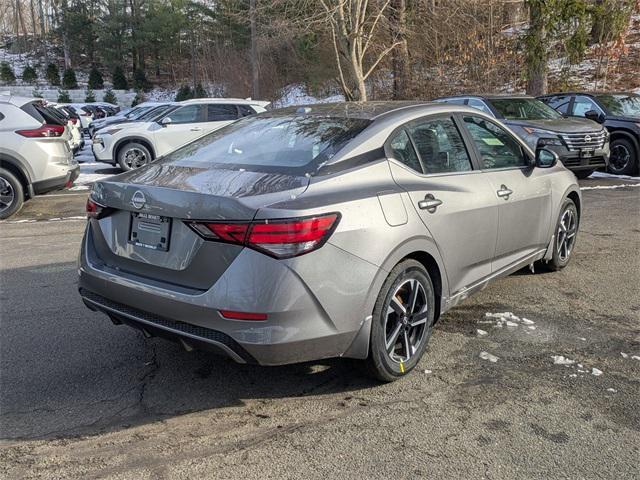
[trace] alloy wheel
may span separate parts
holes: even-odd
[[[610,161],[610,165],[614,171],[619,172],[624,170],[627,166],[631,160],[631,153],[626,146],[621,144],[616,144],[611,150]]]
[[[124,157],[124,162],[130,169],[134,169],[139,168],[147,164],[148,160],[146,153],[140,149],[136,148],[130,148],[125,152]]]
[[[564,211],[559,224],[557,235],[558,240],[557,245],[557,249],[558,255],[561,261],[564,262],[568,259],[570,255],[575,242],[577,230],[577,220],[573,210],[571,208]]]
[[[11,184],[4,178],[0,177],[0,212],[3,212],[9,209],[13,204],[15,200],[15,193],[13,188]]]
[[[386,311],[385,326],[385,348],[391,360],[398,363],[408,362],[411,357],[416,353],[424,340],[427,331],[428,305],[425,289],[421,282],[416,279],[408,279],[397,287],[390,299]]]

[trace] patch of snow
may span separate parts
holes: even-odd
[[[640,187],[640,183],[636,184],[614,185],[602,185],[587,187],[580,187],[581,192],[582,191],[591,190],[601,190],[618,189],[623,188]]]
[[[606,172],[594,171],[590,176],[589,178],[604,178],[623,179],[636,180],[640,180],[640,178],[636,176],[622,175],[618,175]]]
[[[640,361],[640,356],[635,355],[631,357],[632,359]]]
[[[535,324],[535,322],[531,320],[524,318],[521,319],[521,320],[523,324],[527,325],[531,325]]]
[[[617,390],[613,388],[607,388],[607,392],[616,393],[617,393]]]
[[[488,334],[489,333],[485,331],[480,329],[477,329],[477,335],[480,336],[484,336]]]
[[[532,330],[536,330],[536,326],[532,325],[531,325],[527,327],[528,329]]]
[[[600,370],[594,367],[593,366],[591,373],[595,376],[599,376],[603,374],[604,373]]]
[[[323,97],[316,97],[308,94],[305,85],[301,84],[294,84],[284,87],[280,92],[280,97],[272,102],[272,108],[280,108],[288,106],[301,105],[306,105],[320,103],[342,102],[345,100],[343,95],[339,94],[328,95]]]
[[[499,359],[499,357],[493,355],[487,352],[483,351],[479,354],[480,358],[484,360],[488,360],[489,362],[496,363]]]
[[[627,359],[629,355],[623,352],[621,352],[621,356],[625,359]]]
[[[574,378],[578,377],[577,376],[577,374],[573,373],[575,374],[570,374],[569,377]]]
[[[431,374],[432,372],[432,370],[426,369],[422,371],[424,372],[422,373],[427,374]]]
[[[586,338],[584,337],[578,337],[578,339],[582,341],[586,341]]]
[[[559,365],[570,365],[576,363],[575,361],[561,355],[556,355],[552,356],[553,360],[554,360],[554,364]]]

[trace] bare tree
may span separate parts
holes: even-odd
[[[367,101],[366,81],[383,59],[395,48],[402,43],[393,37],[389,46],[381,45],[380,49],[374,54],[368,55],[369,51],[375,44],[380,43],[377,38],[377,30],[381,23],[386,20],[385,14],[391,0],[386,0],[376,8],[370,5],[368,0],[319,0],[326,13],[326,19],[329,23],[341,87],[347,100],[354,100]]]
[[[393,95],[394,99],[405,99],[411,96],[413,85],[411,71],[409,67],[409,55],[407,41],[406,8],[406,0],[392,0],[390,20],[392,36],[396,37],[399,45],[392,51],[393,78]]]

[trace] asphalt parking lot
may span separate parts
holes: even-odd
[[[86,191],[49,195],[30,202],[16,218],[0,224],[0,349],[0,478],[168,478],[461,478],[468,479],[597,478],[628,479],[640,477],[640,193],[639,180],[599,178],[582,181],[585,211],[572,263],[563,272],[533,274],[523,271],[500,280],[443,317],[435,330],[426,356],[412,374],[394,384],[380,385],[363,377],[354,362],[335,360],[273,368],[237,365],[228,360],[200,352],[187,353],[174,344],[157,339],[146,340],[134,330],[112,324],[104,315],[87,311],[77,295],[75,262],[84,225],[83,212]]]

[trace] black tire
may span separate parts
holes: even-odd
[[[136,142],[129,142],[119,148],[117,161],[121,169],[125,171],[129,171],[141,167],[150,163],[153,159],[151,153],[147,147],[140,143]]]
[[[422,264],[410,259],[401,262],[391,271],[381,289],[373,311],[371,333],[368,358],[365,362],[368,373],[376,379],[386,382],[395,381],[413,370],[423,355],[430,338],[435,318],[435,296],[432,280]],[[403,299],[403,288],[408,285],[416,285],[419,283],[422,288],[416,286],[417,294],[413,303],[415,307],[414,314],[403,316],[399,315],[391,304],[393,300],[396,308],[406,299],[408,307],[412,301],[410,286],[405,290],[407,296]],[[392,338],[397,339],[388,350],[386,346]],[[408,350],[403,347],[408,340],[410,346]],[[394,337],[395,329],[400,329],[398,335]],[[415,345],[410,343],[415,339]],[[417,326],[411,326],[412,322]]]
[[[0,219],[6,219],[17,213],[22,208],[24,201],[24,187],[17,177],[10,171],[0,168]]]
[[[639,163],[638,152],[632,142],[625,138],[615,138],[610,145],[610,149],[609,172],[618,175],[632,175],[637,172]]]
[[[578,171],[574,172],[575,176],[579,179],[585,179],[589,177],[594,171],[595,170],[580,170],[582,171]]]
[[[553,258],[544,264],[547,269],[553,271],[558,271],[566,267],[571,259],[571,255],[574,251],[577,238],[577,234],[579,229],[579,218],[577,209],[575,204],[571,199],[567,198],[563,204],[555,226],[553,248]],[[561,224],[566,215],[570,215],[574,220],[573,226],[567,224],[568,232],[561,232]],[[560,248],[560,244],[564,239],[563,235],[569,235],[573,234],[571,242],[568,246],[568,250]]]

